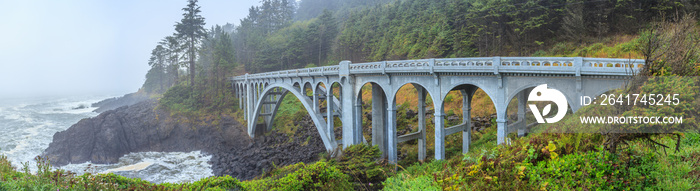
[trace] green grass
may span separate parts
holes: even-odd
[[[229,176],[205,178],[192,183],[183,183],[175,184],[171,183],[155,184],[136,178],[128,178],[113,174],[94,174],[88,173],[78,176],[73,173],[62,170],[51,170],[50,164],[45,160],[36,158],[38,170],[37,172],[30,172],[26,163],[23,163],[20,171],[16,170],[8,160],[6,156],[0,155],[0,190],[83,190],[239,190],[243,189],[241,183],[236,179]]]

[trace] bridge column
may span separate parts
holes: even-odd
[[[313,87],[312,95],[313,107],[313,111],[317,113],[320,113],[320,107],[319,94],[320,94],[317,87]]]
[[[501,144],[505,143],[506,138],[507,134],[507,119],[506,112],[504,108],[500,109],[497,106],[497,120],[496,118],[497,126],[497,144]]]
[[[265,123],[266,125],[265,130],[271,130],[273,121],[272,120],[273,115],[272,115],[274,112],[271,104],[263,104],[265,113],[270,113],[270,115],[266,116],[264,116]],[[264,98],[264,102],[270,102],[277,101],[273,99],[274,97],[274,95],[269,95],[269,94],[265,97]]]
[[[418,140],[418,160],[420,161],[424,161],[426,157],[427,150],[426,141],[426,135],[425,131],[426,127],[425,112],[425,106],[426,92],[424,88],[420,86],[415,86],[417,90],[418,96],[418,131],[420,132],[420,136]]]
[[[518,109],[517,113],[518,117],[518,121],[521,121],[518,126],[518,130],[517,132],[519,137],[520,137],[524,136],[527,131],[526,127],[527,125],[525,117],[526,97],[526,92],[528,91],[521,91],[518,95]]]
[[[376,84],[372,84],[372,145],[377,145],[382,153],[382,158],[387,157],[387,152],[386,145],[387,145],[386,132],[385,134],[387,119],[386,114],[387,110],[386,103],[386,98],[385,94],[380,86]]]
[[[434,119],[435,129],[435,159],[437,160],[441,160],[445,159],[445,143],[444,139],[445,135],[444,118],[444,112],[442,108],[442,100],[439,100],[439,98],[433,98],[433,102],[435,107]]]
[[[257,83],[254,83],[252,87],[253,87],[253,92],[252,103],[253,109],[249,110],[252,112],[250,113],[255,112],[254,109],[256,108],[255,105],[255,104],[258,99],[258,87]],[[252,118],[252,115],[251,116]]]
[[[246,104],[246,108],[248,132],[249,136],[254,137],[253,126],[254,128],[255,122],[252,118],[253,117],[254,103],[254,95],[255,93],[253,84],[249,84],[247,90],[247,97],[246,99],[248,103]]]
[[[387,142],[388,157],[389,163],[396,164],[398,160],[397,153],[397,142],[398,144],[396,125],[396,104],[395,99],[392,99],[387,106],[387,113],[386,118],[387,124],[387,134],[386,138]]]
[[[353,131],[353,135],[356,142],[355,144],[367,143],[363,136],[363,130],[362,121],[363,117],[362,108],[362,98],[361,100],[362,92],[361,87],[359,87],[360,89],[359,93],[354,104],[354,121],[352,121],[356,124],[354,126],[355,130]]]
[[[468,90],[461,90],[462,95],[463,99],[463,122],[465,126],[463,130],[463,153],[468,153],[469,151],[469,147],[471,143],[471,129],[472,131],[471,122],[471,104],[472,92],[474,91]]]
[[[343,125],[342,132],[343,147],[345,148],[351,145],[361,143],[361,140],[356,140],[355,132],[357,131],[355,124],[355,107],[354,105],[357,98],[354,95],[354,89],[355,83],[353,77],[349,73],[349,67],[350,61],[341,61],[339,69],[339,74],[341,81],[340,83],[342,87],[341,96],[342,122]]]
[[[327,87],[326,96],[327,108],[326,106],[327,112],[327,126],[326,133],[327,133],[330,140],[335,141],[334,132],[334,108],[333,97],[334,97],[332,88],[329,84]]]
[[[248,87],[249,86],[245,85],[244,86],[241,93],[243,101],[242,108],[244,116],[244,120],[247,121],[248,119],[247,115],[248,113],[248,107],[247,109],[248,101],[248,96],[249,98],[248,91]]]
[[[238,105],[238,109],[239,109],[243,108],[241,106],[241,97],[240,95],[241,89],[239,89],[239,87],[236,83],[232,81],[232,87],[235,91],[234,90],[235,94],[235,97],[238,98],[239,102]]]
[[[507,110],[508,102],[506,101],[505,84],[503,84],[503,79],[501,74],[497,74],[497,79],[496,83],[498,84],[498,88],[496,92],[496,100],[494,104],[496,108],[497,116],[496,123],[497,121],[497,144],[501,144],[505,143],[506,138],[508,130],[507,121]],[[501,63],[500,62],[493,62],[495,63]]]

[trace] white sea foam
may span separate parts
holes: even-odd
[[[19,168],[23,162],[28,162],[31,172],[36,172],[34,157],[41,154],[48,146],[56,132],[64,131],[81,119],[99,115],[91,111],[97,108],[90,107],[92,103],[115,96],[90,96],[92,97],[51,98],[16,100],[12,102],[4,102],[0,107],[0,128],[2,136],[0,136],[0,154],[7,156],[14,166]],[[128,177],[136,177],[153,182],[189,182],[213,175],[209,161],[211,157],[197,151],[187,153],[174,152],[170,153],[150,152],[129,154],[121,158],[119,163],[110,165],[93,165],[89,163],[67,165],[60,168],[70,170],[79,173],[89,172],[94,173],[148,161],[153,164],[139,171],[115,172]],[[87,107],[80,109],[73,109],[82,105]]]
[[[208,162],[212,156],[203,154],[199,151],[191,152],[148,152],[130,153],[120,158],[118,164],[93,164],[89,162],[78,164],[71,164],[61,167],[62,169],[74,172],[78,174],[82,174],[87,172],[92,173],[102,173],[109,172],[132,178],[140,178],[147,181],[155,183],[161,183],[166,182],[173,183],[192,182],[206,177],[213,176],[213,172],[211,166]],[[125,168],[140,164],[149,164],[144,168],[137,168],[122,170]]]

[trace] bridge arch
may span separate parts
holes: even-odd
[[[426,105],[432,105],[436,113],[439,109],[438,103],[441,103],[439,96],[435,97],[426,86],[416,82],[407,82],[395,87],[399,87],[386,94],[388,102],[387,107],[387,116],[391,116],[387,121],[387,128],[386,133],[389,137],[387,142],[388,146],[388,157],[390,162],[394,162],[398,161],[398,144],[403,142],[416,140],[418,148],[417,157],[418,161],[424,161],[427,156],[427,148],[428,124],[431,120],[426,117],[428,113],[426,110]],[[397,105],[405,103],[399,101],[407,101],[412,102],[411,99],[416,99],[415,110],[415,119],[411,117],[411,124],[418,123],[413,126],[416,129],[405,129],[409,124],[400,124],[397,115],[400,111],[398,110]],[[414,88],[417,96],[401,97],[405,95],[398,95],[401,90],[406,88]],[[433,113],[433,117],[432,124],[437,124],[433,127],[439,126],[442,122],[442,115]],[[436,142],[436,158],[441,157],[437,142]],[[432,103],[427,103],[428,98],[432,98]],[[402,127],[403,133],[399,133],[399,127]],[[434,133],[436,137],[440,134]]]
[[[327,89],[326,83],[322,82],[323,81],[319,81],[314,84],[313,83],[314,90],[313,88],[315,94],[316,93],[322,93],[320,92],[315,92],[318,90],[327,91],[328,87]]]
[[[567,90],[571,88],[566,86],[568,85],[564,84],[552,83],[548,83],[547,86],[551,89],[555,89],[561,91],[567,99],[568,107],[572,112],[576,111],[575,102],[573,102],[577,100],[576,96],[578,96],[576,91]],[[525,97],[526,102],[529,95],[529,91],[538,86],[545,83],[539,82],[533,82],[519,87],[514,89],[515,90],[509,93],[506,98],[506,109],[513,100],[517,96],[522,93]],[[569,86],[574,85],[575,84],[569,84]]]
[[[326,128],[329,133],[329,137],[333,140],[339,140],[343,137],[342,132],[336,133],[335,128],[336,125],[342,126],[342,122],[340,114],[341,110],[340,106],[342,97],[341,98],[342,92],[342,84],[337,80],[335,81],[329,81],[329,85],[327,85],[326,96],[327,94],[327,106],[326,110],[327,126]],[[335,92],[337,88],[337,93]]]
[[[368,85],[375,86],[373,85],[379,86],[385,94],[385,97],[388,92],[387,90],[391,90],[390,84],[388,87],[387,85],[389,84],[379,82],[378,80],[374,79],[364,79],[362,80],[357,81],[358,86],[355,89],[353,93],[354,96],[356,97],[361,96],[361,91],[364,86],[370,84]]]
[[[301,90],[301,86],[299,82],[294,82],[292,86],[293,87],[300,91]]]
[[[314,90],[313,85],[309,82],[305,82],[302,90],[303,94],[307,96],[312,96],[314,92]]]
[[[314,109],[317,113],[321,113],[321,108],[327,107],[327,103],[321,100],[325,98],[327,89],[324,83],[320,81],[319,81],[314,84],[312,84],[313,86],[312,92],[313,100],[313,105]]]
[[[496,104],[495,96],[490,95],[487,90],[482,88],[476,83],[461,83],[459,84],[453,85],[451,89],[447,89],[443,94],[442,101],[442,109],[445,117],[449,119],[450,111],[455,112],[455,111],[449,109],[456,109],[458,112],[461,111],[461,120],[458,116],[456,124],[448,119],[449,127],[447,123],[444,126],[444,139],[450,138],[448,136],[462,132],[462,153],[466,153],[469,152],[469,148],[471,143],[472,123],[473,110],[472,109],[474,98],[478,96],[477,91],[481,89],[491,102],[493,105],[488,108],[480,108],[483,109],[493,109],[496,113]],[[461,99],[462,104],[456,108],[448,108],[448,105],[455,102],[459,102]],[[456,94],[451,94],[451,93],[457,91],[459,96],[457,97],[451,97]],[[486,113],[487,117],[491,115],[491,113]],[[449,147],[446,143],[444,147]],[[460,115],[454,114],[456,116]]]
[[[498,108],[499,107],[495,105],[498,103],[496,98],[497,92],[496,93],[496,88],[494,88],[486,84],[484,84],[477,82],[470,82],[464,83],[458,83],[451,86],[445,89],[446,90],[440,93],[446,97],[449,92],[454,90],[463,89],[468,89],[473,88],[480,89],[489,97],[496,108]]]
[[[252,121],[248,125],[248,130],[249,136],[254,137],[257,129],[255,121],[260,117],[260,111],[262,108],[262,103],[265,99],[264,98],[270,95],[273,91],[273,89],[278,88],[284,90],[288,93],[292,93],[302,104],[310,116],[315,125],[326,148],[326,150],[331,151],[337,148],[337,144],[335,140],[331,139],[326,132],[326,125],[323,120],[322,116],[313,110],[312,101],[304,94],[298,91],[293,87],[287,84],[279,83],[274,83],[269,86],[265,88],[260,96],[261,99],[256,100],[255,107],[253,111]],[[276,113],[277,107],[271,112]],[[286,97],[286,94],[281,95]],[[280,100],[284,98],[281,96]]]
[[[318,81],[317,81],[313,84],[314,90],[314,91],[318,89],[320,87],[322,87],[325,92],[327,90],[327,86],[325,85],[328,83],[320,80]]]
[[[526,93],[526,96],[528,96],[530,91],[537,86],[542,84],[536,83],[528,85],[520,87],[519,87],[512,92],[507,96],[506,103],[509,103],[518,96],[518,94],[522,93]],[[577,93],[575,92],[567,92],[563,91],[562,93],[567,97],[568,107],[570,108],[572,107],[570,95]],[[549,84],[548,83],[548,88],[552,89],[556,89],[559,90],[558,86],[553,86]]]
[[[387,94],[389,99],[395,99],[397,94],[401,88],[402,87],[409,84],[416,88],[420,87],[426,90],[427,95],[434,99],[437,97],[439,98],[441,96],[434,96],[436,95],[440,95],[440,92],[436,92],[432,87],[436,87],[424,84],[419,81],[417,81],[411,80],[404,83],[397,85],[398,88],[392,88],[392,92]],[[435,100],[432,101],[435,102]]]
[[[386,142],[387,116],[387,97],[384,89],[380,84],[373,81],[367,81],[362,83],[358,82],[358,86],[353,93],[357,103],[355,112],[358,112],[359,118],[356,123],[360,128],[362,141],[369,144],[378,146],[383,156],[386,156],[387,146]],[[370,99],[372,103],[368,103]]]

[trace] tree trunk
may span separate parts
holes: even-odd
[[[179,55],[177,52],[174,57],[178,59],[176,59],[174,65],[175,66],[174,71],[174,76],[173,80],[174,80],[173,84],[170,85],[173,86],[177,84],[178,84],[179,74],[179,67],[180,69],[179,60]]]
[[[163,71],[164,71],[161,67],[161,74],[159,74],[159,81],[160,87],[159,91],[162,92],[164,88],[163,87],[163,74],[164,76]]]
[[[194,58],[195,54],[194,47],[194,41],[195,40],[191,39],[190,46],[190,66],[189,64],[190,72],[190,85],[194,87],[195,81],[194,82],[195,74],[195,62]]]

